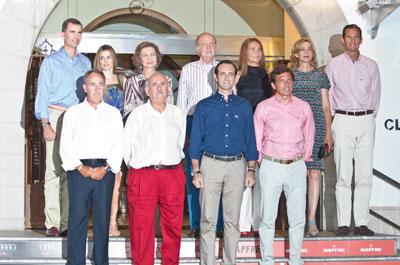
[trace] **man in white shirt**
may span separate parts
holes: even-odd
[[[115,174],[119,172],[123,156],[123,125],[119,110],[103,102],[103,93],[105,86],[105,76],[101,71],[89,70],[84,77],[84,89],[87,95],[86,99],[81,103],[70,108],[65,113],[60,146],[60,154],[62,161],[62,166],[67,173],[69,198],[68,241],[68,264],[86,264],[86,247],[87,223],[90,205],[92,207],[94,243],[92,256],[95,264],[108,264],[108,236],[111,204]]]
[[[184,199],[185,189],[185,176],[182,169],[181,161],[184,157],[183,149],[185,138],[186,117],[178,107],[167,103],[168,91],[168,82],[166,76],[161,73],[156,73],[146,80],[145,87],[146,93],[149,97],[149,101],[132,111],[125,125],[125,146],[124,159],[129,169],[128,174],[128,187],[127,191],[129,212],[129,221],[131,244],[131,251],[135,265],[147,264],[154,264],[154,216],[157,205],[159,204],[162,236],[162,264],[178,264],[182,229]]]
[[[179,85],[177,101],[177,106],[182,109],[187,116],[187,123],[186,134],[188,138],[186,146],[189,145],[194,111],[196,106],[199,101],[214,94],[217,89],[217,84],[214,78],[214,68],[219,62],[215,60],[216,40],[215,36],[208,32],[204,32],[197,36],[195,42],[197,55],[200,57],[198,61],[192,62],[185,65],[182,69],[179,81]],[[188,203],[190,223],[191,230],[196,237],[199,233],[200,229],[200,213],[199,192],[192,183],[192,171],[190,159],[186,152],[186,167],[187,181]],[[222,217],[222,212],[220,206],[217,227],[217,231],[222,231],[223,226]]]

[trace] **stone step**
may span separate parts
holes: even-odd
[[[400,240],[399,236],[378,235],[373,237],[322,237],[312,238],[306,237],[303,242],[302,257],[361,257],[359,256],[368,257],[393,256],[397,255],[397,250],[396,241]],[[6,258],[10,259],[17,258],[19,259],[52,258],[58,259],[67,257],[67,246],[66,238],[49,238],[42,236],[13,236],[9,237],[0,235],[0,258]],[[129,238],[121,237],[110,238],[109,249],[109,254],[110,258],[119,259],[126,259],[131,257],[130,250],[130,243]],[[237,254],[237,258],[259,258],[260,254],[259,241],[257,237],[240,238]],[[199,239],[191,238],[182,238],[180,258],[198,258],[200,255],[200,244]],[[278,258],[284,258],[288,253],[289,245],[288,240],[284,237],[276,237],[274,244],[274,256]],[[161,248],[162,240],[159,238],[155,238],[155,257],[161,258]],[[223,240],[216,239],[216,256],[222,258]],[[88,258],[91,256],[93,244],[90,237],[87,247]]]
[[[326,258],[304,258],[304,265],[396,265],[400,264],[400,257],[359,257],[335,258],[330,257]],[[66,263],[66,259],[54,258],[18,259],[8,259],[0,258],[0,265],[11,265],[15,264],[22,265],[40,264],[65,265]],[[237,258],[237,264],[246,265],[259,265],[260,259],[242,258]],[[179,264],[186,265],[192,264],[195,265],[201,264],[199,258],[181,258]],[[110,259],[109,264],[116,265],[120,265],[133,264],[131,259]],[[275,265],[288,265],[288,259],[284,258],[277,258],[275,261]],[[161,264],[161,260],[156,258],[154,264]],[[87,259],[85,264],[92,264],[91,260]],[[217,265],[221,265],[221,259],[217,259]]]

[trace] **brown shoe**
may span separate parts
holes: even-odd
[[[355,228],[354,233],[355,235],[368,236],[374,236],[374,231],[370,230],[367,226],[363,225],[362,226],[356,227]]]
[[[46,234],[47,237],[59,237],[60,233],[59,235],[59,231],[58,228],[54,227],[49,228],[51,229],[47,229]]]
[[[339,227],[338,228],[338,229],[336,233],[336,236],[348,236],[349,234],[349,227],[347,226],[341,226]]]

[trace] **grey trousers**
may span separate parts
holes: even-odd
[[[236,252],[240,236],[239,225],[240,208],[244,189],[244,182],[246,166],[244,159],[230,162],[219,161],[208,157],[203,156],[201,163],[201,171],[204,178],[204,188],[200,189],[201,221],[200,225],[201,229],[200,241],[201,253],[201,265],[215,265],[215,232],[221,195],[222,193],[223,207],[224,233],[224,244],[223,259],[222,263],[225,265],[236,264]]]
[[[261,164],[259,177],[260,181],[261,201],[261,222],[259,227],[259,231],[261,248],[261,265],[274,265],[273,251],[273,247],[275,231],[275,221],[277,214],[279,199],[283,189],[286,199],[289,227],[290,258],[289,265],[295,265],[303,264],[301,257],[301,250],[304,234],[305,218],[306,196],[306,191],[307,187],[306,176],[307,169],[303,159],[288,165],[281,164],[263,159]]]

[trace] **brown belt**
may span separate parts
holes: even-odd
[[[264,159],[281,164],[285,164],[287,165],[300,160],[304,158],[301,156],[297,157],[293,159],[277,159],[264,154],[263,155],[263,159]]]

